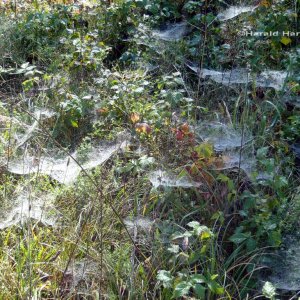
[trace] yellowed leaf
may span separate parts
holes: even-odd
[[[260,6],[267,7],[265,8],[271,7],[272,3],[270,0],[261,0],[259,4]]]
[[[132,123],[137,123],[140,119],[140,117],[138,113],[132,113],[130,116],[130,121],[131,119]]]
[[[289,37],[283,36],[281,39],[281,43],[285,45],[287,45],[291,43],[292,41]]]

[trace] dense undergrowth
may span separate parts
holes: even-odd
[[[298,101],[300,92],[299,75],[300,66],[298,37],[276,36],[242,36],[243,31],[297,31],[298,2],[261,1],[251,13],[242,14],[222,22],[216,15],[235,3],[215,1],[169,0],[118,0],[75,3],[52,1],[11,2],[2,0],[0,20],[0,85],[1,163],[0,184],[3,221],[18,203],[15,198],[27,199],[30,218],[14,223],[22,212],[18,212],[7,222],[1,222],[0,243],[0,299],[239,299],[276,298],[275,288],[268,278],[270,272],[264,263],[281,244],[285,235],[296,235],[299,222],[299,164],[300,122]],[[224,72],[244,68],[255,78],[268,69],[287,72],[282,86],[261,86],[259,80],[225,84],[201,75],[201,69]],[[68,153],[66,169],[71,162],[84,168],[74,182],[68,184],[40,168],[24,172],[25,155],[33,156],[34,169],[46,155],[56,157],[57,153],[62,157]],[[118,149],[89,171],[84,166],[89,164],[89,154],[99,143],[118,144]],[[32,208],[41,198],[52,207],[49,214],[56,222],[46,221],[39,209],[37,218]],[[13,171],[8,162],[16,160],[23,171]],[[45,117],[36,114],[37,109],[44,110]]]

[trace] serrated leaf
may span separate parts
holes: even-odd
[[[139,162],[142,167],[146,167],[154,163],[155,160],[154,157],[149,157],[145,155],[139,158]]]
[[[273,285],[272,283],[267,281],[264,285],[262,289],[262,292],[265,297],[269,299],[273,299],[276,295],[276,289]]]
[[[195,152],[196,151],[200,158],[210,158],[212,155],[214,150],[212,145],[208,143],[202,143],[195,147],[194,148]]]

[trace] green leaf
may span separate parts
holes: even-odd
[[[223,175],[222,173],[218,175],[217,179],[221,181],[222,182],[228,182],[229,181],[229,177],[224,174]]]
[[[143,156],[139,158],[139,162],[142,167],[146,167],[154,163],[155,159],[153,157],[149,157],[146,155]]]
[[[255,250],[257,246],[257,245],[256,241],[252,238],[249,238],[246,243],[246,247],[248,252],[251,252]]]
[[[29,65],[29,62],[25,62],[27,63],[23,63],[21,66],[22,69],[26,69]]]
[[[174,290],[173,297],[176,298],[182,297],[188,294],[192,285],[191,283],[186,281],[183,281],[176,285],[176,286]]]
[[[144,88],[143,87],[139,87],[135,89],[134,92],[138,94],[140,94],[144,92]]]
[[[199,227],[200,226],[199,222],[196,221],[192,221],[187,224],[187,225],[192,228],[195,229]]]
[[[271,246],[275,246],[276,247],[280,246],[280,245],[282,241],[281,232],[278,230],[274,230],[269,233],[268,241]]]
[[[168,248],[167,249],[170,253],[177,254],[179,251],[179,245],[170,244],[172,245]]]
[[[196,293],[197,298],[203,300],[201,299],[205,299],[205,293],[206,289],[203,285],[199,284],[196,284],[194,287],[195,295]]]
[[[199,222],[193,221],[187,224],[188,226],[194,229],[193,232],[194,235],[196,236],[200,236],[201,240],[205,239],[210,238],[213,234],[207,226],[200,225]]]
[[[201,254],[203,255],[204,254],[207,252],[207,245],[203,245],[201,248],[200,253]]]
[[[206,282],[206,279],[204,275],[198,274],[193,274],[195,275],[191,275],[190,280],[191,281],[194,283],[199,283],[197,284],[204,283]]]
[[[249,238],[249,234],[241,233],[236,233],[234,234],[228,239],[232,242],[236,244],[239,244],[243,242]]]
[[[224,293],[224,288],[219,284],[215,281],[209,281],[207,284],[210,290],[215,294],[220,295]]]
[[[29,80],[24,80],[26,81],[22,82],[22,85],[25,91],[29,91],[33,86],[34,84],[34,80],[32,79],[27,79]]]
[[[189,264],[192,264],[200,260],[202,255],[204,254],[199,251],[192,251],[190,255],[189,254],[189,258],[188,260]]]
[[[172,286],[172,282],[174,278],[171,274],[171,272],[169,271],[163,270],[159,270],[157,276],[157,280],[163,283],[163,286],[166,288],[171,288]]]
[[[276,289],[273,285],[272,283],[267,281],[264,285],[262,289],[262,292],[265,297],[269,299],[274,299],[274,298],[276,295]]]
[[[175,232],[177,233],[172,234],[170,238],[170,240],[172,240],[173,241],[184,237],[184,235],[185,234],[181,233]]]
[[[211,280],[215,280],[218,276],[218,274],[215,274],[211,276]]]
[[[269,148],[267,147],[261,147],[263,148],[259,148],[257,151],[256,157],[260,160],[264,159],[267,155]]]
[[[200,158],[210,158],[212,155],[214,150],[212,145],[208,143],[202,143],[195,147],[194,150],[196,151]]]
[[[288,186],[288,180],[283,176],[279,176],[275,178],[275,181],[276,187],[281,188]]]
[[[78,122],[74,120],[71,120],[71,124],[73,126],[71,127],[78,128]]]

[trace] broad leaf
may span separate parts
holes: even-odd
[[[249,234],[241,233],[236,233],[234,234],[228,239],[232,242],[236,244],[239,244],[243,242],[249,238]]]
[[[192,286],[191,282],[183,281],[176,285],[173,295],[174,298],[177,298],[182,297],[188,294]]]
[[[200,300],[204,299],[203,300],[205,299],[205,295],[206,289],[203,285],[199,284],[197,284],[194,286],[194,290],[197,297],[197,299],[202,299]]]
[[[219,284],[215,281],[211,281],[207,282],[207,284],[210,290],[215,294],[220,295],[224,293],[224,288]]]
[[[163,270],[159,270],[157,276],[157,280],[163,283],[163,285],[165,288],[169,288],[172,287],[172,282],[174,277],[172,276],[170,271]]]

